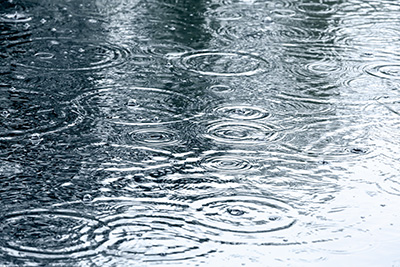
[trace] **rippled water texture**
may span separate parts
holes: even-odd
[[[337,0],[192,0],[0,0],[0,266],[368,266],[400,266],[400,221],[398,207],[400,200],[400,18],[400,3],[395,1]]]

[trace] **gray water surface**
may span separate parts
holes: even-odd
[[[0,266],[380,266],[400,266],[400,223],[398,204],[400,200],[400,5],[397,1],[285,0],[260,1],[255,0],[0,0]]]

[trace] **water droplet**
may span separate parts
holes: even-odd
[[[42,139],[40,134],[36,133],[35,133],[31,135],[30,138],[31,143],[36,145],[40,143],[43,139]]]
[[[83,196],[83,202],[87,202],[85,203],[91,202],[93,198],[92,197],[90,194],[87,194]]]
[[[1,112],[1,116],[5,118],[9,117],[10,116],[10,112],[8,110],[4,110]]]

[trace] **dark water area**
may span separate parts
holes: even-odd
[[[400,222],[398,205],[400,198],[400,3],[396,1],[336,0],[275,0],[269,1],[241,0],[0,0],[0,266],[380,266],[400,266]]]

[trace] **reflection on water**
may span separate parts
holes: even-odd
[[[398,33],[400,5],[394,1],[294,1],[222,0],[200,1],[178,0],[93,0],[49,1],[10,0],[0,2],[0,201],[0,266],[140,266],[156,265],[223,266],[336,266],[340,265],[395,266],[400,263],[397,203],[400,192],[398,160],[400,115]]]

